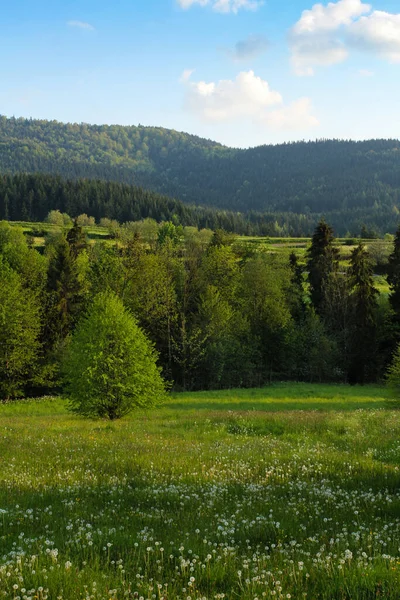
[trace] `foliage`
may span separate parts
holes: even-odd
[[[236,386],[248,387],[266,384],[276,380],[333,381],[378,381],[384,373],[397,341],[393,325],[393,312],[387,298],[388,287],[383,276],[379,279],[380,291],[378,304],[369,258],[363,249],[351,252],[349,247],[333,245],[333,235],[328,225],[322,225],[329,238],[328,243],[306,253],[306,240],[292,240],[284,245],[280,241],[251,239],[246,243],[226,233],[182,227],[171,222],[161,227],[152,218],[118,227],[118,239],[88,240],[78,221],[68,228],[46,226],[55,233],[46,236],[44,248],[31,243],[20,228],[0,223],[0,255],[5,264],[19,276],[23,290],[30,293],[38,306],[37,323],[40,350],[33,371],[37,392],[43,393],[60,383],[60,361],[64,350],[92,299],[102,292],[114,293],[135,317],[139,326],[155,347],[164,376],[176,389],[205,390]],[[317,313],[312,305],[305,261],[312,253],[318,270],[322,302]],[[338,249],[342,260],[337,268]]]
[[[328,282],[330,277],[337,271],[338,267],[339,251],[334,245],[334,240],[333,229],[323,219],[315,230],[312,240],[311,246],[308,251],[308,259],[307,263],[308,273],[308,278],[310,286],[310,295],[312,303],[316,311],[320,313],[324,299],[324,287]]]
[[[40,310],[38,300],[34,293],[24,288],[22,277],[8,265],[0,254],[0,399],[8,399],[22,395],[27,384],[33,380],[39,357],[40,349],[39,336],[41,323],[40,318]]]
[[[394,354],[390,365],[387,371],[386,380],[387,385],[393,391],[394,395],[398,398],[400,397],[400,345],[398,345]]]
[[[390,292],[389,299],[395,315],[398,327],[400,324],[400,225],[395,234],[393,249],[388,260],[389,263],[388,268],[388,275],[387,279],[390,287]]]
[[[66,353],[63,364],[64,375],[70,400],[70,406],[73,411],[84,416],[91,417],[96,416],[112,420],[120,418],[132,411],[136,407],[150,406],[162,400],[165,389],[156,361],[157,357],[151,345],[131,314],[129,314],[117,296],[108,291],[97,295],[87,313],[78,324]]]
[[[157,239],[158,233],[157,222],[171,220],[169,232],[174,232],[172,228],[181,225],[190,225],[201,229],[223,227],[231,231],[244,234],[259,231],[259,224],[270,219],[258,215],[253,217],[209,207],[196,207],[187,205],[180,201],[128,184],[85,179],[69,179],[43,174],[28,175],[24,174],[0,175],[0,219],[32,221],[45,221],[60,226],[68,226],[72,223],[69,214],[76,218],[79,226],[92,227],[96,221],[109,228],[114,236],[121,234],[118,227],[118,223],[144,220],[143,236],[152,235]],[[26,197],[30,199],[27,208]],[[252,217],[256,224],[251,224]]]
[[[256,224],[252,233],[279,236],[310,234],[323,213],[341,235],[349,231],[352,236],[359,236],[361,231],[369,236],[391,232],[398,213],[398,200],[400,189],[400,142],[396,140],[373,140],[357,142],[334,140],[263,146],[250,149],[231,149],[211,141],[175,131],[152,127],[96,126],[0,117],[0,173],[40,173],[61,175],[69,179],[95,179],[136,185],[180,200],[186,203],[232,211],[224,217],[209,214],[207,223],[202,222],[201,227],[222,228],[238,232],[234,225],[237,212],[249,213],[249,231]],[[45,210],[58,209],[75,217],[80,213],[86,213],[96,218],[107,217],[122,221],[139,219],[139,215],[126,215],[136,209],[116,200],[115,187],[111,187],[109,196],[98,215],[89,209],[100,200],[95,189],[82,202],[78,211],[54,205]],[[47,202],[44,187],[34,192],[28,184],[19,204],[19,217],[15,216],[15,201],[7,191],[0,195],[0,218],[43,220],[44,216],[33,216],[32,204]],[[180,223],[174,221],[173,214],[165,214],[161,219],[183,224],[178,208],[176,213]],[[154,217],[150,193],[148,213],[140,215]]]
[[[352,289],[351,299],[352,303],[352,344],[349,371],[349,382],[363,384],[367,380],[373,379],[370,372],[373,367],[373,358],[376,353],[376,319],[378,291],[374,288],[373,272],[369,256],[361,242],[352,252],[350,270],[350,285]]]

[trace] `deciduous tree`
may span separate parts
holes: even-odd
[[[87,313],[78,324],[66,353],[63,364],[64,376],[71,410],[83,416],[107,418],[111,420],[123,417],[137,407],[149,407],[162,400],[165,393],[165,386],[156,363],[158,357],[151,344],[137,324],[135,319],[125,308],[121,300],[114,293],[106,292],[97,295]]]

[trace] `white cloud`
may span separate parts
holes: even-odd
[[[269,47],[269,41],[265,36],[261,35],[249,35],[245,40],[241,40],[236,43],[233,50],[228,51],[229,54],[234,60],[239,61],[251,59],[267,51]]]
[[[373,52],[395,63],[400,63],[400,14],[393,14],[381,11],[375,11],[370,15],[362,18],[350,25],[348,32],[348,43],[358,49]]]
[[[292,56],[291,60],[293,68],[296,74],[300,76],[310,76],[314,74],[314,67],[323,66],[328,66],[340,63],[346,60],[349,54],[347,48],[341,40],[330,39],[315,35],[310,38],[304,37],[293,39],[291,44]]]
[[[341,34],[347,27],[351,26],[354,20],[371,11],[371,6],[359,0],[340,0],[336,3],[331,2],[326,5],[320,4],[315,4],[312,9],[303,11],[301,18],[294,26],[290,32],[289,39],[292,55],[292,65],[297,75],[314,75],[314,67],[331,65],[340,63],[347,59],[349,53]]]
[[[255,11],[264,3],[263,0],[177,0],[179,6],[184,9],[188,9],[195,5],[197,5],[202,7],[209,6],[216,12],[225,13],[238,13],[240,9],[246,10]]]
[[[79,21],[68,21],[67,24],[68,26],[86,30],[94,30],[94,27],[90,24],[85,22]]]
[[[315,4],[311,10],[304,10],[300,19],[293,28],[293,34],[296,35],[319,33],[326,31],[334,31],[342,25],[348,25],[352,23],[354,19],[371,11],[371,5],[362,3],[360,0],[339,0],[337,3],[331,2],[326,6],[322,4]]]
[[[293,102],[289,105],[272,111],[267,114],[265,120],[266,124],[273,129],[282,130],[304,130],[319,126],[319,121],[312,113],[312,103],[310,98],[304,97]]]
[[[291,60],[295,72],[299,75],[313,75],[315,67],[337,64],[347,59],[351,49],[372,53],[390,61],[394,63],[400,63],[400,14],[394,14],[382,11],[373,11],[371,5],[364,3],[360,0],[340,0],[326,5],[320,4],[315,4],[312,9],[303,11],[301,18],[290,31],[289,40],[292,56]]]
[[[307,98],[302,98],[287,107],[283,106],[283,99],[280,93],[271,89],[268,82],[256,76],[253,71],[243,71],[233,80],[221,80],[217,82],[186,82],[187,87],[186,106],[196,115],[206,121],[217,122],[240,120],[249,120],[266,127],[277,129],[306,129],[318,125],[318,121],[312,114],[311,101]]]
[[[257,120],[263,117],[265,111],[268,107],[282,103],[282,96],[277,92],[272,90],[267,82],[256,76],[253,71],[239,73],[235,80],[221,80],[217,83],[207,83],[203,81],[189,84],[187,102],[190,109],[207,120],[214,121],[221,121],[244,117],[251,117]]]

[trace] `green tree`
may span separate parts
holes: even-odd
[[[250,325],[254,341],[254,345],[258,345],[260,356],[258,385],[270,380],[273,375],[280,373],[283,359],[285,332],[291,321],[290,308],[288,298],[291,289],[289,266],[279,258],[265,254],[260,254],[248,261],[241,272],[241,281],[238,287],[238,296],[237,300],[243,314],[247,319]]]
[[[41,255],[38,251],[29,246],[28,239],[23,233],[22,229],[10,226],[7,222],[0,222],[0,253],[7,264],[21,276],[24,287],[28,288],[40,294],[44,288],[46,283],[47,259]]]
[[[352,252],[349,274],[352,291],[351,295],[352,307],[352,339],[348,377],[350,383],[365,383],[366,379],[370,378],[373,365],[373,358],[376,352],[376,316],[378,291],[374,288],[373,277],[373,272],[368,253],[361,242]]]
[[[386,382],[387,386],[391,389],[394,395],[398,398],[400,398],[400,344],[399,344],[393,356],[392,361],[387,371],[386,378]]]
[[[23,392],[26,385],[30,383],[33,379],[40,349],[39,334],[41,325],[40,318],[40,306],[34,293],[25,289],[20,275],[9,267],[0,256],[0,397],[4,399],[20,396]]]
[[[312,243],[307,253],[308,257],[307,266],[309,274],[308,278],[310,286],[310,294],[313,306],[318,313],[320,314],[324,299],[324,288],[331,274],[338,270],[339,250],[333,246],[334,239],[333,230],[323,219],[316,228],[312,239]]]
[[[66,239],[70,247],[71,254],[74,259],[82,252],[87,249],[86,235],[82,228],[77,219],[75,219],[73,227],[69,230],[67,234]]]
[[[158,237],[157,241],[160,246],[162,246],[168,242],[174,246],[176,246],[179,242],[180,237],[179,236],[179,231],[177,227],[171,222],[164,222],[160,227],[158,231]]]
[[[64,217],[62,213],[58,210],[51,210],[48,214],[46,218],[46,222],[57,226],[62,227],[64,226]]]
[[[398,330],[400,327],[400,225],[396,232],[394,243],[393,250],[389,257],[388,261],[389,263],[387,269],[388,275],[387,279],[390,287],[390,291],[389,300],[394,312],[396,327]]]
[[[286,376],[293,380],[314,382],[333,381],[337,379],[339,374],[336,368],[337,360],[337,347],[334,340],[328,337],[324,324],[313,308],[303,314],[301,322],[292,322],[286,332],[286,341],[284,361]]]
[[[52,349],[56,343],[64,340],[71,331],[78,318],[84,302],[84,285],[85,273],[80,272],[81,261],[80,256],[76,258],[72,255],[73,250],[67,240],[62,236],[56,242],[54,247],[48,250],[51,255],[49,262],[47,286],[47,297],[45,339],[47,349]],[[84,261],[84,272],[87,266]]]
[[[297,256],[293,250],[289,257],[289,263],[291,271],[291,292],[289,300],[290,302],[292,316],[296,321],[301,320],[304,315],[306,308],[304,297],[304,280],[303,276],[304,270],[304,266],[299,263]]]
[[[136,407],[148,407],[160,402],[165,394],[165,386],[156,363],[157,356],[151,344],[137,324],[133,316],[125,309],[121,300],[114,294],[107,292],[97,295],[87,313],[78,324],[64,358],[63,365],[64,377],[72,411],[84,416],[114,419],[120,418],[129,413]]]

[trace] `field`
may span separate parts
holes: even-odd
[[[51,398],[0,406],[0,598],[42,600],[88,600],[135,598],[164,600],[237,599],[400,599],[400,413],[385,389],[377,386],[357,387],[296,384],[279,384],[259,390],[171,395],[165,405],[150,412],[140,411],[119,422],[89,421],[68,414],[64,400]]]

